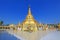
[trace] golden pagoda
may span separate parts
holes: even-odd
[[[39,24],[33,17],[31,13],[30,7],[29,6],[28,13],[28,14],[26,18],[22,23],[21,26],[22,24],[22,30],[25,31],[37,31],[38,30],[38,26]]]

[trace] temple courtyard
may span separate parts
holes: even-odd
[[[54,30],[44,30],[46,31],[40,30],[41,31],[31,32],[21,31],[13,30],[15,31],[9,30],[7,30],[8,33],[16,37],[21,40],[60,40],[60,31]]]

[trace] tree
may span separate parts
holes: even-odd
[[[0,25],[3,25],[3,21],[0,21]]]
[[[6,26],[9,26],[9,24],[6,24]]]

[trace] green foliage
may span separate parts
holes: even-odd
[[[9,26],[9,24],[6,24],[6,26]]]
[[[0,21],[0,25],[3,25],[3,21]]]

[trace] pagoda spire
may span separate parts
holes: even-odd
[[[26,19],[30,19],[28,20],[33,19],[34,19],[31,13],[31,10],[29,5],[28,8],[28,14],[26,18]]]
[[[31,14],[30,4],[28,7],[28,15],[32,15]]]
[[[19,20],[18,26],[20,26],[20,22]]]

